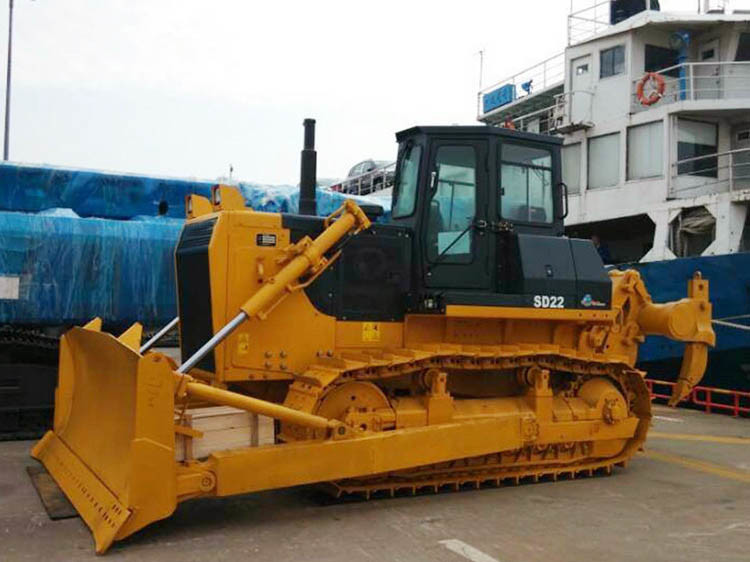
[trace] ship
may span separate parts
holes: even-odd
[[[711,282],[717,344],[710,357],[704,385],[733,390],[750,391],[750,128],[750,9],[739,9],[738,2],[702,1],[692,12],[663,12],[656,0],[617,0],[572,4],[567,21],[567,45],[556,55],[479,90],[477,118],[482,123],[563,137],[562,165],[567,197],[566,234],[594,240],[606,264],[638,268],[657,301],[677,299],[687,279],[697,270]],[[642,364],[654,377],[674,380],[683,347],[656,337],[641,348]],[[551,185],[530,181],[526,193],[503,195],[524,198],[529,206]]]

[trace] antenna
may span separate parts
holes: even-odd
[[[482,48],[478,51],[479,59],[479,73],[477,101],[477,116],[481,115],[481,100],[482,96],[481,92],[483,84],[483,74],[484,52],[484,48]]]

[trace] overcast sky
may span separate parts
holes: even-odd
[[[364,158],[393,159],[395,154],[394,132],[415,124],[475,124],[480,47],[485,49],[485,84],[495,81],[564,50],[569,0],[424,1],[420,0],[338,1],[148,0],[15,0],[12,112],[10,156],[11,160],[152,174],[212,179],[226,174],[231,162],[239,179],[268,183],[297,183],[303,117],[318,119],[318,169],[320,177],[342,177],[351,165]],[[696,0],[661,0],[662,8],[695,9]],[[7,12],[3,12],[0,44],[7,38]]]

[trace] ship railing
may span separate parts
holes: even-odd
[[[568,38],[568,46],[573,45],[587,40],[612,27],[611,18],[611,0],[602,1],[598,0],[571,0],[571,6],[567,24]],[[698,8],[695,13],[732,13],[729,0],[699,0]],[[655,0],[650,0],[648,5],[649,9],[658,10]]]
[[[690,101],[711,100],[750,100],[750,62],[744,61],[729,61],[725,62],[692,62],[675,65],[656,72],[664,79],[665,85],[661,99],[651,105],[645,105],[638,99],[637,90],[641,77],[633,81],[631,88],[631,109],[633,113],[644,111],[667,104]],[[649,96],[648,90],[644,95]]]
[[[392,187],[395,175],[395,170],[396,162],[392,162],[356,176],[346,178],[330,186],[330,190],[354,195],[366,195]]]
[[[479,118],[483,117],[495,110],[530,96],[560,85],[564,82],[565,74],[565,54],[561,52],[535,65],[525,69],[504,79],[482,88],[479,93]],[[513,86],[513,94],[507,103],[484,112],[484,97],[504,86]]]
[[[589,90],[574,90],[555,95],[555,105],[550,108],[550,120],[551,124],[550,129],[556,132],[569,132],[573,130],[592,127],[592,112],[594,92]]]
[[[552,134],[552,125],[551,118],[553,114],[554,105],[523,114],[512,118],[512,122],[515,129],[520,131],[544,134]]]
[[[742,414],[750,414],[750,392],[723,389],[701,386],[695,386],[688,396],[679,404],[696,406],[708,413],[718,412],[731,413],[735,418]],[[671,389],[675,386],[676,382],[651,379],[647,378],[645,381],[651,395],[652,400],[667,401],[671,395]]]
[[[693,197],[709,193],[724,193],[750,189],[750,147],[722,152],[682,159],[673,163],[669,192],[671,198],[682,198]]]
[[[571,12],[568,16],[567,23],[568,46],[587,40],[607,29],[611,26],[610,13],[611,0],[597,2],[583,9],[573,10],[573,2],[571,2]]]

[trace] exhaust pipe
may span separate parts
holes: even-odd
[[[299,208],[300,215],[317,215],[316,200],[316,163],[317,157],[315,149],[315,120],[308,118],[303,121],[304,131],[304,145],[301,155],[300,191]]]

